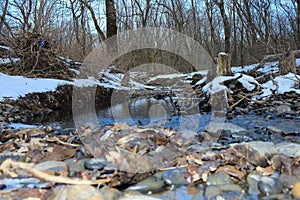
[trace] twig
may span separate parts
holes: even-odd
[[[267,103],[263,101],[254,100],[247,97],[245,99],[249,101],[255,102],[255,103],[259,104],[263,104]],[[238,95],[240,97],[244,97],[242,95]],[[262,94],[260,93],[259,93],[257,94]]]
[[[14,176],[18,175],[14,172],[11,172],[15,169],[19,169],[27,171],[29,173],[36,178],[51,182],[78,185],[94,185],[108,183],[111,181],[111,178],[102,179],[96,180],[86,180],[75,178],[71,178],[51,175],[39,170],[34,168],[34,164],[30,163],[16,162],[10,159],[7,159],[1,164],[0,169],[1,171],[9,174]]]
[[[244,96],[235,103],[228,108],[231,110],[236,106],[242,101],[247,98],[247,94],[246,96]]]
[[[188,166],[188,164],[184,164],[186,165],[183,165],[175,167],[161,168],[157,169],[160,171],[164,171],[176,169],[184,168]]]
[[[257,92],[244,95],[246,96],[240,94],[236,95],[242,98],[240,99],[235,103],[228,108],[232,110],[235,106],[236,106],[242,101],[246,99],[247,100],[254,101],[256,101],[251,99],[247,98],[250,97],[260,94],[262,94],[262,91]]]
[[[52,139],[54,140],[48,139],[45,141],[50,142],[56,142],[60,144],[72,147],[77,147],[81,146],[77,144],[73,144],[66,142],[64,142],[58,139]]]

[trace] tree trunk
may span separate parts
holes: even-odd
[[[295,56],[293,51],[289,51],[289,52],[284,53],[281,57],[279,61],[279,69],[280,75],[284,75],[289,73],[290,72],[296,74],[296,61]]]
[[[232,75],[231,66],[231,56],[223,52],[222,52],[218,54],[217,61],[217,76],[225,76]]]
[[[114,0],[106,0],[106,14],[107,18],[106,22],[107,26],[107,38],[111,37],[117,34],[117,30],[116,17],[116,11],[114,3]]]
[[[298,34],[297,47],[300,48],[300,0],[297,0],[297,28]]]
[[[107,38],[109,38],[115,35],[117,35],[117,31],[116,16],[116,11],[115,7],[114,0],[106,0],[106,17],[107,15],[106,22],[107,34]],[[117,52],[117,42],[116,38],[115,38],[111,40],[107,40],[110,41],[107,43],[108,51],[109,52],[113,54]]]

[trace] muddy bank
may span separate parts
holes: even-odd
[[[35,123],[40,124],[49,122],[53,122],[71,120],[72,116],[72,105],[73,85],[62,85],[57,87],[56,91],[43,92],[39,93],[31,93],[19,98],[16,100],[6,100],[0,103],[0,122],[2,126],[6,123],[12,122],[31,123]],[[96,110],[101,109],[110,106],[110,100],[112,92],[112,89],[103,88],[98,86],[96,90],[95,96],[95,100]]]

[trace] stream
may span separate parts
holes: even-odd
[[[232,143],[236,143],[254,141],[258,140],[263,141],[270,141],[274,143],[285,141],[300,143],[300,117],[296,115],[288,115],[280,116],[267,112],[258,114],[254,111],[247,111],[247,115],[239,109],[231,113],[226,116],[224,129],[218,139],[218,143],[227,147]],[[211,113],[204,113],[181,116],[177,116],[168,109],[163,109],[159,101],[150,98],[138,100],[126,106],[120,104],[99,110],[97,113],[99,124],[103,127],[118,122],[126,123],[129,125],[136,125],[144,127],[162,127],[169,128],[181,131],[188,130],[188,134],[193,134],[195,135],[204,130],[207,125],[211,122]],[[207,194],[203,194],[205,186],[201,184],[197,186],[188,186],[183,184],[176,187],[164,189],[164,191],[153,195],[163,199],[189,200],[200,199],[206,199]],[[63,129],[70,129],[74,128],[74,122],[72,122],[72,116],[65,117],[65,121],[50,123],[50,125],[59,126]],[[242,191],[238,190],[227,194],[226,199],[235,199]],[[260,199],[258,195],[247,195],[242,199]],[[184,172],[181,176],[185,176]]]

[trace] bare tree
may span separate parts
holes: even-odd
[[[5,18],[7,13],[9,2],[9,0],[6,0],[3,8],[2,9],[2,13],[0,17],[0,34],[2,34],[2,29],[3,25],[5,22]]]
[[[89,2],[86,0],[81,0],[79,1],[85,5],[85,6],[90,12],[93,22],[99,37],[100,41],[102,41],[106,40],[106,37],[104,33],[101,29],[100,27],[95,13],[94,10],[91,5],[90,2]]]
[[[218,7],[220,11],[222,17],[224,30],[225,42],[225,51],[226,53],[230,53],[231,46],[230,42],[231,32],[231,28],[228,17],[225,11],[225,7],[224,0],[214,0],[214,2]]]

